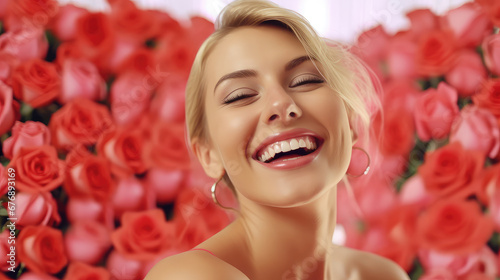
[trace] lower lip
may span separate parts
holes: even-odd
[[[265,163],[257,160],[259,163],[266,167],[281,170],[287,170],[299,168],[307,165],[313,161],[317,156],[322,147],[322,144],[321,146],[320,146],[313,152],[307,155],[291,159],[281,160],[276,160],[269,163]]]

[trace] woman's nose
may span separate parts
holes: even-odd
[[[269,93],[269,102],[266,107],[263,117],[265,122],[269,124],[278,122],[279,123],[287,124],[296,119],[300,118],[302,115],[302,111],[299,106],[295,103],[294,99],[285,91],[283,89],[279,89]]]

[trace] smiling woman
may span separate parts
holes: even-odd
[[[395,264],[378,256],[333,245],[331,241],[336,221],[336,187],[341,180],[345,180],[353,146],[359,135],[367,135],[370,122],[369,108],[377,103],[371,80],[364,67],[342,45],[328,44],[319,37],[303,17],[292,11],[281,8],[267,1],[246,1],[234,1],[224,9],[216,22],[217,30],[202,45],[193,64],[186,91],[186,117],[191,147],[208,175],[218,182],[222,179],[232,188],[239,201],[238,218],[230,225],[192,250],[163,260],[152,269],[146,279],[394,279],[407,279],[405,273]]]

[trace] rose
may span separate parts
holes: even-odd
[[[10,30],[0,36],[0,52],[14,56],[20,61],[24,62],[35,58],[42,59],[46,56],[48,49],[48,42],[45,36],[43,28],[27,27],[18,29]]]
[[[15,70],[12,77],[13,81],[13,86],[15,97],[27,103],[34,108],[41,107],[49,104],[58,97],[61,91],[61,83],[59,75],[54,64],[38,59],[32,59],[20,64]]]
[[[15,237],[13,234],[11,238],[9,238],[11,232],[7,226],[0,234],[0,262],[1,260],[0,270],[4,271],[8,271],[10,266],[11,268],[14,264],[17,268],[18,263],[14,261],[11,264],[11,247],[15,247]],[[8,223],[5,224],[8,225]],[[14,257],[15,259],[15,254]]]
[[[144,159],[150,166],[165,169],[170,169],[174,168],[179,169],[188,169],[190,166],[189,154],[185,140],[185,136],[184,125],[180,123],[169,123],[159,120],[157,120],[152,126],[150,140],[144,148]]]
[[[161,33],[159,21],[155,20],[155,18],[149,11],[138,9],[132,2],[124,1],[113,3],[110,15],[112,24],[116,33],[121,36],[138,43],[143,44],[148,39],[155,37]]]
[[[106,95],[106,86],[95,65],[85,60],[71,59],[67,59],[63,62],[62,69],[62,91],[59,97],[58,101],[63,104],[67,103],[75,98],[80,97],[98,101],[104,99]]]
[[[61,185],[64,179],[64,162],[58,159],[57,151],[53,146],[43,145],[45,146],[26,147],[22,147],[14,157],[7,167],[12,168],[16,171],[16,186],[18,190],[32,193],[39,192],[44,192],[53,190]]]
[[[92,199],[70,198],[67,203],[66,208],[66,214],[69,222],[73,224],[82,221],[93,220],[105,225],[109,228],[114,228],[113,210],[110,203],[98,202]]]
[[[8,190],[8,174],[6,168],[2,165],[0,163],[0,196],[2,196],[6,194]]]
[[[483,38],[491,33],[493,27],[487,15],[477,3],[470,2],[472,3],[466,3],[459,7],[448,11],[443,17],[441,17],[443,28],[452,30],[458,40],[457,41],[461,46],[468,47],[474,47],[478,46]]]
[[[73,223],[65,235],[64,240],[67,254],[70,261],[77,261],[89,264],[96,264],[100,261],[111,246],[111,242],[108,230],[104,225],[96,221],[90,220],[80,221]]]
[[[168,76],[156,90],[154,99],[151,102],[151,113],[166,122],[176,122],[183,123],[185,114],[185,100],[184,96],[186,81],[181,77],[174,74]]]
[[[444,74],[454,65],[456,57],[455,49],[456,50],[455,36],[449,31],[439,30],[435,30],[422,35],[418,41],[418,46],[416,56],[416,65],[417,73],[424,76],[438,76]]]
[[[16,120],[20,119],[19,108],[19,104],[13,98],[13,93],[11,88],[6,85],[0,80],[0,135],[2,135],[10,130],[12,126]]]
[[[454,280],[456,279],[453,274],[453,273],[448,270],[444,269],[436,269],[425,273],[421,276],[420,280]]]
[[[389,48],[387,55],[387,64],[389,72],[389,76],[395,79],[398,79],[407,77],[411,78],[416,76],[415,57],[416,52],[417,48],[416,44],[407,36],[402,36],[396,37],[396,35],[390,43]]]
[[[482,46],[484,61],[487,68],[493,73],[500,76],[500,34],[494,34],[487,37],[483,40]]]
[[[474,192],[473,187],[471,184],[478,176],[481,172],[484,161],[484,157],[481,152],[465,150],[459,142],[453,142],[434,151],[428,152],[425,155],[424,163],[418,168],[418,172],[425,184],[426,189],[432,194],[439,197],[448,196],[460,196],[464,197]]]
[[[468,201],[461,199],[446,199],[438,201],[427,209],[417,220],[417,239],[423,249],[436,250],[443,253],[456,254],[464,254],[476,252],[481,249],[491,236],[493,232],[493,223],[491,219],[483,214],[478,204],[473,201]]]
[[[72,4],[68,4],[60,7],[56,15],[50,23],[49,28],[59,40],[64,41],[70,41],[74,39],[76,35],[76,24],[79,18],[84,15],[88,14],[88,10],[76,6]]]
[[[124,59],[119,66],[115,69],[118,76],[130,71],[132,72],[141,73],[144,75],[144,84],[153,88],[154,88],[158,85],[160,81],[156,75],[152,74],[152,69],[155,69],[155,65],[158,66],[155,61],[155,57],[154,52],[152,49],[144,47],[138,47]]]
[[[147,79],[148,76],[135,72],[127,72],[117,77],[112,86],[110,94],[111,110],[114,120],[120,125],[132,124],[139,121],[142,115],[149,107],[152,91],[155,87],[154,85],[150,85]]]
[[[374,123],[381,125],[381,132],[379,145],[381,153],[384,155],[398,155],[406,157],[414,145],[414,139],[413,137],[415,129],[413,125],[413,117],[407,110],[401,110],[395,109],[387,112],[383,118],[383,124],[379,124],[380,120]]]
[[[430,32],[438,28],[438,17],[431,10],[427,9],[416,9],[406,14],[406,15],[410,22],[410,28],[409,32],[413,35],[414,38],[417,38],[423,34]]]
[[[49,128],[51,132],[54,146],[59,149],[67,151],[78,144],[89,145],[95,144],[102,133],[113,125],[108,109],[104,105],[98,104],[90,100],[86,99],[77,98],[64,106],[53,114],[49,123]]]
[[[134,280],[139,280],[144,279],[146,273],[143,261],[136,260],[123,255],[116,250],[113,250],[109,255],[107,260],[106,265],[107,270],[112,274],[113,279]]]
[[[111,129],[104,133],[97,143],[97,149],[99,154],[110,162],[111,168],[111,172],[119,177],[124,178],[134,174],[142,174],[148,169],[143,159],[142,151],[147,139],[146,131],[140,127],[138,128],[122,127],[117,129]]]
[[[165,221],[165,216],[162,210],[158,209],[151,210],[136,212],[128,212],[123,214],[121,221],[121,227],[116,230],[112,233],[111,238],[116,250],[120,253],[129,258],[139,260],[151,260],[174,245],[175,223]]]
[[[105,269],[101,267],[94,267],[84,263],[78,262],[72,262],[69,266],[67,271],[63,279],[66,280],[84,280],[88,279],[99,280],[109,280],[111,276],[109,272]]]
[[[23,272],[20,277],[19,280],[58,280],[58,278],[53,277],[49,275],[45,274],[30,272]]]
[[[4,52],[0,52],[0,81],[2,81],[6,83],[10,83],[11,78],[11,74],[14,68],[16,68],[20,62],[18,58],[15,56]]]
[[[417,99],[421,94],[420,90],[418,89],[413,80],[409,79],[393,79],[395,80],[390,80],[383,84],[383,95],[381,96],[382,102],[382,107],[388,112],[394,110],[405,110],[410,113],[413,114],[415,108],[415,104]]]
[[[483,85],[483,87],[480,92],[472,97],[473,103],[479,107],[488,109],[489,111],[493,113],[500,123],[500,79],[488,79]]]
[[[58,272],[65,267],[68,261],[67,259],[63,242],[63,236],[61,231],[47,226],[28,226],[21,230],[16,243],[18,246],[18,254],[19,260],[25,264],[27,268],[34,272],[54,274]]]
[[[475,150],[480,151],[491,158],[495,158],[500,150],[500,129],[494,116],[487,110],[473,105],[469,105],[461,110],[459,117],[452,127],[449,140],[452,142],[460,142],[465,149]]]
[[[56,14],[58,9],[58,5],[57,1],[53,0],[21,0],[17,1],[9,1],[8,10],[8,14],[9,18],[14,18],[16,21],[16,26],[22,25],[26,25],[43,26],[47,25],[50,19]],[[10,26],[11,28],[15,26]]]
[[[153,168],[148,170],[145,183],[149,189],[153,190],[156,196],[156,201],[160,203],[170,203],[174,201],[178,194],[181,189],[184,185],[185,172],[181,170],[174,169],[170,170],[165,170],[157,168]]]
[[[33,193],[18,192],[16,195],[16,208],[15,215],[9,215],[14,221],[14,217],[17,225],[21,230],[22,227],[30,225],[46,225],[50,226],[53,224],[59,224],[61,220],[57,210],[57,203],[49,192],[44,192],[32,194]]]
[[[70,41],[68,42],[64,42],[60,44],[57,50],[56,61],[57,65],[61,68],[65,61],[69,59],[84,59],[82,51],[80,49],[79,45],[77,45],[74,41]]]
[[[90,197],[98,201],[109,201],[115,190],[115,184],[111,176],[109,165],[105,158],[95,156],[89,153],[82,145],[78,145],[68,154],[66,159],[67,165],[64,187],[70,197],[83,198]]]
[[[428,206],[433,199],[430,193],[426,189],[425,184],[421,176],[417,173],[405,181],[398,196],[399,201],[404,205],[415,205],[422,209]]]
[[[482,63],[481,58],[477,53],[471,50],[465,49],[458,53],[456,64],[445,74],[446,81],[458,91],[459,95],[463,97],[475,94],[482,82],[487,77],[487,73]]]
[[[451,126],[459,111],[457,100],[458,99],[456,90],[449,86],[445,82],[440,82],[437,89],[431,88],[425,91],[416,101],[414,115],[417,133],[420,139],[424,141],[428,141],[432,138],[437,139],[443,139],[450,133]]]
[[[126,178],[118,180],[116,191],[113,195],[111,200],[114,212],[114,216],[117,218],[121,217],[124,212],[130,211],[134,211],[145,210],[155,208],[155,201],[156,203],[155,193],[146,185],[141,181],[140,181],[133,176]]]
[[[43,123],[39,122],[30,121],[26,121],[25,123],[20,122],[16,122],[12,129],[12,135],[4,141],[3,146],[3,153],[6,158],[11,159],[18,152],[21,147],[27,147],[36,146],[49,145],[51,138],[49,129]]]
[[[385,31],[382,25],[377,25],[377,26],[360,34],[358,37],[356,45],[356,52],[359,52],[360,56],[369,64],[378,62],[385,58],[387,54],[387,47],[389,44],[389,35]]]

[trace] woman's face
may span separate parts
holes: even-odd
[[[205,74],[206,81],[205,110],[209,141],[201,145],[201,162],[213,177],[217,169],[221,175],[225,170],[240,196],[260,204],[282,207],[297,206],[308,202],[335,186],[345,173],[350,159],[351,149],[351,134],[346,110],[342,101],[333,90],[329,88],[303,47],[293,34],[277,27],[261,26],[238,28],[227,35],[214,47],[206,62]]]

